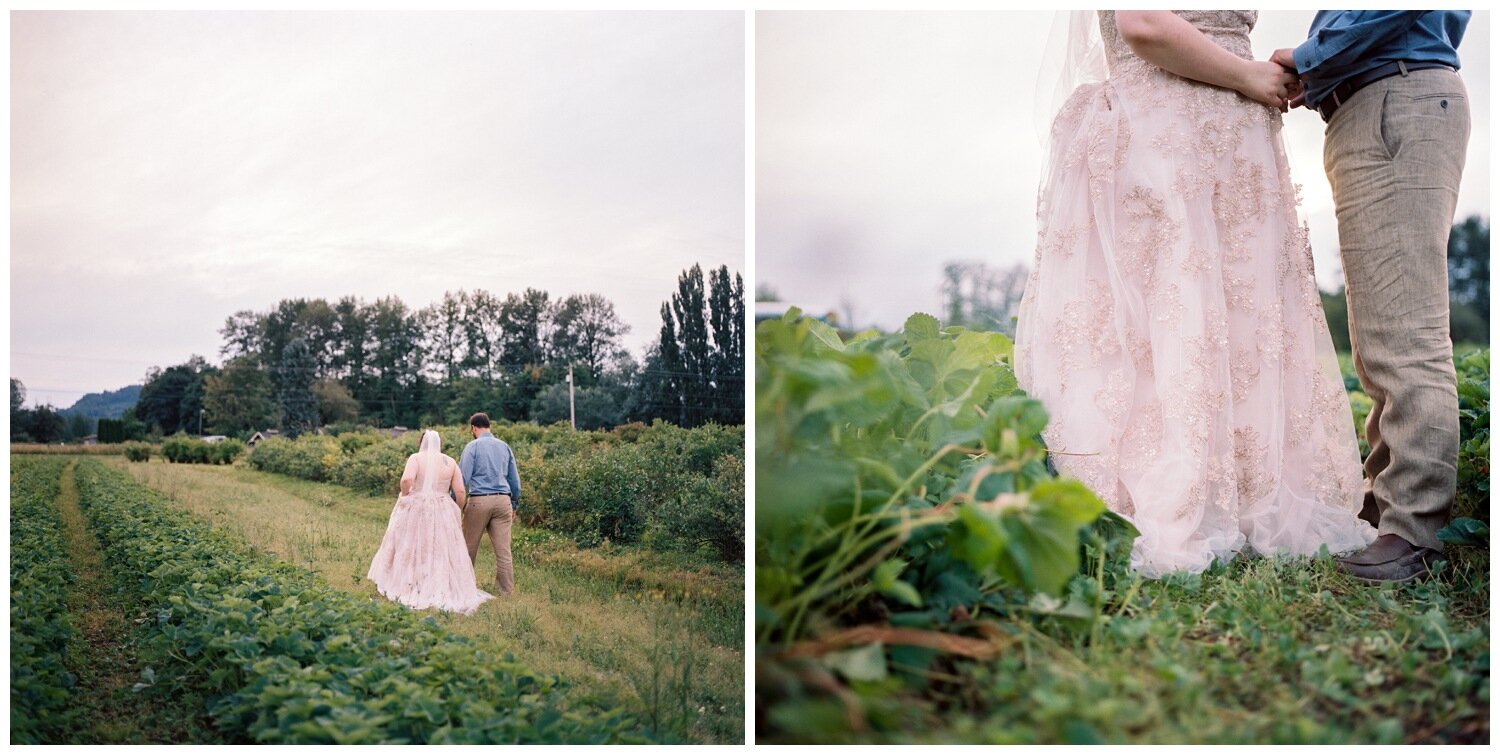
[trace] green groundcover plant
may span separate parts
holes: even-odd
[[[1007,361],[1013,344],[1003,334],[945,328],[928,315],[914,315],[896,335],[860,334],[846,343],[833,329],[794,312],[757,328],[757,402],[756,599],[758,725],[771,730],[817,728],[819,717],[855,722],[879,711],[869,702],[891,683],[918,682],[939,655],[992,657],[1001,628],[994,619],[1036,612],[1085,618],[1098,608],[1099,595],[1067,589],[1090,555],[1102,569],[1108,533],[1133,534],[1083,484],[1050,476],[1039,435],[1048,418],[1040,403],[1021,394]],[[830,691],[839,703],[825,706]]]
[[[50,457],[11,457],[10,575],[11,743],[32,744],[53,741],[72,726],[73,717],[68,711],[77,677],[65,668],[67,645],[74,634],[63,598],[73,577],[62,533],[62,520],[53,503],[59,492],[59,478],[66,459]]]

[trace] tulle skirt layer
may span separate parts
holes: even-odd
[[[1362,501],[1361,466],[1351,413],[1313,277],[1312,258],[1282,144],[1280,114],[1230,92],[1156,71],[1079,88],[1054,121],[1047,171],[1038,201],[1039,238],[1036,259],[1017,320],[1016,369],[1022,387],[1045,404],[1053,418],[1044,436],[1059,470],[1081,479],[1141,531],[1131,563],[1150,577],[1174,571],[1198,571],[1249,546],[1261,553],[1305,554],[1349,551],[1373,541],[1375,530],[1356,516]]]
[[[393,511],[384,538],[367,574],[382,595],[415,609],[437,608],[441,610],[468,614],[493,596],[477,588],[475,573],[463,536],[461,511],[445,493],[417,493],[400,497]]]

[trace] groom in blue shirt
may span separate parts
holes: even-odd
[[[511,545],[511,532],[520,495],[520,484],[514,454],[508,444],[492,435],[488,416],[481,412],[473,415],[469,423],[474,440],[464,447],[459,464],[467,495],[463,516],[463,531],[471,561],[475,561],[481,536],[488,530],[496,558],[496,590],[501,595],[512,595],[514,588],[514,581]]]
[[[1343,571],[1368,582],[1404,581],[1425,575],[1443,547],[1436,534],[1449,517],[1455,496],[1459,417],[1450,333],[1446,251],[1470,132],[1469,108],[1457,51],[1471,13],[1467,11],[1317,11],[1306,43],[1274,52],[1271,60],[1300,75],[1305,91],[1290,103],[1315,109],[1326,123],[1324,161],[1335,201],[1354,361],[1361,385],[1374,403],[1365,427],[1371,451],[1365,463],[1366,487],[1361,517],[1377,527],[1380,535],[1369,547],[1339,560]]]

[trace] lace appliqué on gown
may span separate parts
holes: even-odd
[[[1039,195],[1037,256],[1017,320],[1016,367],[1021,387],[1045,404],[1054,420],[1044,434],[1059,470],[1082,480],[1141,531],[1131,561],[1146,576],[1200,570],[1249,546],[1261,553],[1313,554],[1326,545],[1332,553],[1352,550],[1372,542],[1376,531],[1356,516],[1362,502],[1361,467],[1351,414],[1316,288],[1306,230],[1297,218],[1298,192],[1290,180],[1278,112],[1233,92],[1175,76],[1136,56],[1119,36],[1112,11],[1099,13],[1110,76],[1074,91],[1053,122],[1049,166]],[[1248,59],[1254,11],[1178,12],[1217,44]]]

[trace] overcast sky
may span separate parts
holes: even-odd
[[[788,301],[823,310],[836,309],[848,298],[858,326],[898,327],[912,311],[939,312],[942,263],[975,259],[1001,268],[1033,259],[1036,229],[1036,195],[1042,156],[1036,133],[1035,82],[1054,16],[1053,12],[994,12],[758,13],[756,19],[756,276]],[[1322,163],[1322,120],[1304,108],[1285,115],[1285,131],[1294,182],[1302,184],[1319,283],[1330,290],[1341,285],[1333,205]],[[1489,214],[1490,13],[1475,12],[1459,50],[1472,109],[1472,133],[1457,215]],[[1304,40],[1313,11],[1263,11],[1251,36],[1257,58]]]
[[[20,13],[11,15],[11,375],[27,384],[32,401],[66,407],[83,394],[139,382],[150,366],[180,363],[196,352],[218,363],[219,327],[235,310],[266,310],[283,298],[397,295],[414,309],[438,300],[445,290],[482,288],[501,295],[535,286],[555,296],[596,291],[610,298],[631,330],[626,344],[638,356],[659,330],[659,305],[671,296],[679,272],[695,263],[744,273],[744,33],[742,13]]]

